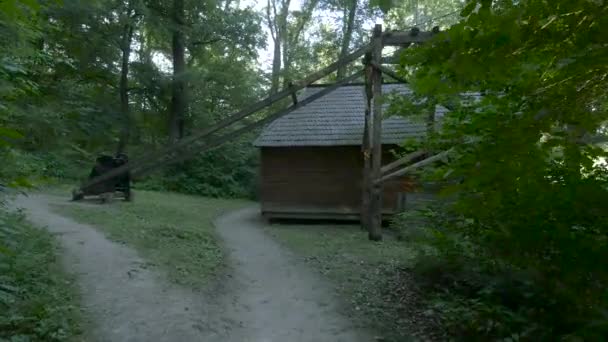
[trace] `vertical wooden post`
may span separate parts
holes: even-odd
[[[365,84],[366,104],[365,111],[364,130],[362,146],[363,161],[362,194],[362,199],[360,211],[361,229],[366,231],[370,231],[370,208],[371,188],[373,183],[371,177],[372,164],[371,161],[371,149],[372,145],[371,138],[372,125],[371,112],[371,102],[373,97],[372,84],[372,76],[374,68],[371,64],[371,59],[372,57],[371,52],[366,54],[364,58],[365,70]]]
[[[381,179],[382,153],[382,72],[377,68],[373,68],[372,77],[373,104],[371,141],[372,143],[371,174],[372,186],[371,188],[369,222],[370,220],[369,231],[369,239],[373,241],[382,241],[382,184],[374,181]],[[381,64],[383,46],[382,37],[382,25],[378,24],[374,27],[372,42],[372,63],[377,65]]]

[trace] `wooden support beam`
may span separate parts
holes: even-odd
[[[293,105],[296,105],[298,102],[298,100],[296,92],[295,91],[291,93],[292,101]],[[288,84],[289,88],[293,88],[294,86],[292,82],[290,81]]]
[[[381,173],[383,176],[396,168],[406,164],[410,162],[415,159],[425,155],[427,152],[423,150],[419,151],[418,151],[408,154],[401,158],[391,163],[386,165],[381,168]]]
[[[162,167],[172,164],[182,162],[191,158],[195,155],[199,154],[221,145],[227,142],[232,141],[242,135],[268,124],[277,119],[320,98],[325,96],[334,91],[345,84],[352,82],[359,78],[363,75],[363,69],[349,76],[311,95],[289,108],[278,111],[258,121],[249,124],[234,131],[221,136],[213,137],[209,139],[191,146],[189,150],[178,153],[167,155],[165,159],[148,167],[139,169],[132,175],[135,177],[141,176]]]
[[[417,28],[413,28],[409,31],[399,31],[385,32],[383,36],[383,41],[385,46],[407,46],[411,44],[416,44],[423,43],[429,40],[435,36],[438,32],[437,30],[433,31],[421,31]]]
[[[452,150],[448,150],[435,155],[401,169],[392,173],[385,175],[380,178],[375,180],[375,184],[381,184],[391,179],[402,176],[416,169],[418,169],[433,163],[442,159],[446,158],[451,151]]]
[[[384,74],[400,82],[405,83],[409,83],[405,79],[401,77],[395,72],[384,66],[380,64],[372,63],[372,66],[377,69]]]
[[[370,63],[371,63],[371,53],[368,53],[365,58],[366,67],[365,68],[365,93],[366,97],[364,117],[364,131],[362,145],[363,163],[362,184],[361,188],[362,192],[362,199],[360,211],[360,218],[361,230],[370,231],[370,203],[372,183],[371,178],[371,149],[372,145],[371,138],[372,125],[371,112],[371,102],[373,97],[372,84],[372,75],[374,70]]]
[[[372,75],[371,79],[372,83],[373,101],[371,143],[372,143],[371,170],[371,174],[372,184],[370,200],[370,215],[369,220],[370,222],[368,238],[373,241],[382,241],[382,183],[376,181],[381,178],[382,155],[382,73],[376,68],[372,68]],[[379,65],[381,60],[383,47],[382,25],[377,24],[374,28],[372,42],[372,54],[371,63]]]
[[[94,185],[130,171],[134,169],[150,163],[153,163],[169,153],[176,152],[187,147],[195,142],[208,136],[247,117],[252,114],[273,104],[313,83],[335,71],[342,66],[350,63],[358,59],[371,49],[370,44],[359,49],[345,57],[295,83],[293,87],[289,87],[254,104],[247,108],[227,117],[214,125],[182,139],[176,143],[163,149],[149,154],[139,159],[135,159],[124,165],[98,177],[87,181],[82,184],[81,189]]]

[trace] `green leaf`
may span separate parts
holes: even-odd
[[[23,137],[23,135],[17,131],[15,130],[3,127],[0,127],[0,137],[3,137],[11,139],[22,139]]]
[[[380,9],[382,12],[386,14],[388,12],[393,8],[397,7],[397,6],[404,1],[401,0],[371,0],[370,3],[371,7],[375,7]]]

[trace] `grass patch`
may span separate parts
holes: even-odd
[[[403,268],[411,265],[415,255],[414,251],[403,242],[387,237],[381,244],[368,241],[366,232],[362,232],[358,226],[342,225],[271,225],[266,229],[270,234],[306,260],[312,267],[326,276],[335,284],[340,295],[348,301],[344,311],[360,326],[373,329],[379,332],[384,341],[405,341],[424,336],[428,330],[426,322],[421,322],[420,313],[415,312],[416,300],[415,292],[407,286],[412,284],[411,280],[404,277]]]
[[[57,341],[76,340],[80,333],[81,321],[78,293],[74,286],[73,279],[64,272],[58,262],[56,247],[52,235],[45,230],[33,227],[26,222],[21,215],[6,212],[4,208],[0,208],[0,340],[21,341]]]
[[[108,205],[103,205],[91,203],[54,205],[57,211],[73,218],[79,222],[93,225],[102,231],[112,240],[132,246],[148,261],[159,266],[166,271],[170,279],[176,283],[200,289],[205,284],[208,278],[220,269],[223,264],[223,252],[218,244],[212,221],[221,213],[245,206],[249,203],[243,200],[231,200],[213,199],[169,193],[136,191],[134,202],[129,203],[118,200]]]

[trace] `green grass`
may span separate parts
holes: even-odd
[[[410,279],[403,279],[402,267],[410,266],[416,253],[403,242],[388,237],[381,243],[370,242],[367,238],[367,233],[360,230],[359,226],[339,225],[272,225],[267,228],[268,232],[333,282],[342,298],[346,299],[345,311],[360,326],[373,328],[386,341],[405,341],[411,339],[412,334],[417,334],[421,330],[409,313],[413,300],[411,291],[402,288]]]
[[[11,214],[0,208],[0,340],[21,341],[66,341],[78,339],[82,322],[79,307],[79,297],[72,278],[63,271],[57,260],[57,248],[51,234],[45,230],[32,227],[19,215]]]
[[[45,194],[54,195],[71,198],[73,190],[77,188],[77,183],[72,184],[68,184],[56,182],[50,182],[31,190],[34,192],[40,192]]]
[[[137,191],[134,198],[134,202],[128,203],[118,200],[104,205],[93,203],[55,205],[54,210],[71,217],[79,222],[93,225],[112,240],[132,246],[151,263],[164,269],[171,280],[177,283],[195,288],[202,288],[210,277],[222,268],[224,254],[217,241],[213,225],[213,219],[224,212],[246,206],[249,202],[242,200],[231,200],[213,199],[169,193]]]

